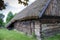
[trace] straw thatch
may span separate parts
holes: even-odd
[[[54,16],[60,16],[60,0],[51,0],[51,1],[48,7],[45,12],[45,15]]]

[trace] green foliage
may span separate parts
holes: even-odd
[[[1,12],[0,14],[0,19],[3,19],[4,17],[4,16]]]
[[[7,23],[3,22],[3,28],[5,28],[5,24]]]
[[[0,27],[1,27],[5,26],[3,24],[4,22],[3,21],[4,15],[2,14],[0,14]]]
[[[3,24],[3,21],[4,20],[0,19],[0,28]]]
[[[7,24],[14,16],[12,12],[9,12],[7,16],[6,20]]]

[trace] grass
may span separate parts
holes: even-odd
[[[6,29],[0,29],[0,40],[37,40],[35,38],[27,36],[27,35],[17,32],[12,30],[13,31],[10,31]]]
[[[60,40],[60,34],[57,34],[51,37],[44,38],[44,40]]]
[[[10,31],[6,29],[0,29],[0,40],[36,40],[36,38],[28,36],[19,32],[15,31],[11,30],[13,31]],[[57,35],[50,37],[44,38],[44,40],[60,40],[60,34],[57,34]]]

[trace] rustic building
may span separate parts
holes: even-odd
[[[32,33],[36,33],[34,34],[38,37],[49,36],[53,35],[57,33],[60,33],[60,0],[37,0],[23,10],[14,17],[6,26],[8,29],[17,29],[19,31],[23,32],[27,34],[32,35]]]

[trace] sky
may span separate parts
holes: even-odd
[[[10,11],[14,13],[12,14],[18,13],[23,10],[23,9],[27,7],[27,6],[21,5],[23,4],[18,4],[18,0],[4,0],[4,3],[7,4],[6,9],[1,10],[3,11],[0,10],[0,13],[3,13],[5,15],[4,20],[4,22],[6,22],[6,18],[9,11],[10,13]],[[29,0],[28,4],[29,2],[29,5],[28,6],[35,1],[36,0]]]

